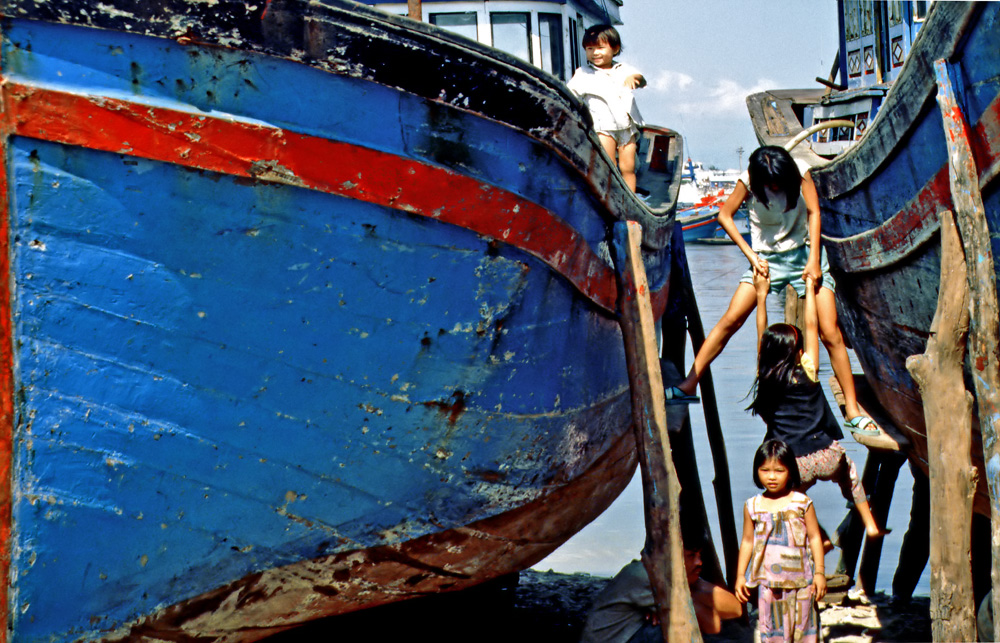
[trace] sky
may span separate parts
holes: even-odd
[[[636,99],[645,122],[675,129],[684,136],[688,156],[709,166],[744,169],[747,157],[757,146],[744,100],[748,95],[767,89],[820,87],[814,77],[827,77],[838,51],[836,0],[625,0],[620,12],[624,25],[618,26],[624,47],[619,59],[637,67],[646,78],[649,86],[636,91]],[[744,152],[741,158],[736,151],[741,146]]]

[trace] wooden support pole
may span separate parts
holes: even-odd
[[[407,0],[408,16],[410,18],[418,21],[422,20],[422,0]]]
[[[679,508],[680,486],[673,466],[667,427],[667,418],[649,290],[640,250],[641,228],[636,222],[619,222],[614,225],[613,251],[620,284],[621,325],[631,391],[633,422],[643,484],[646,528],[646,542],[642,556],[657,601],[664,640],[673,643],[685,641],[702,642],[685,573],[681,536]]]
[[[725,582],[730,587],[734,586],[738,562],[739,534],[736,526],[728,461],[715,392],[711,368],[707,365],[699,382],[707,437],[712,457],[715,476],[713,482],[725,564]],[[691,338],[693,353],[697,353],[705,341],[705,333],[698,307],[690,272],[685,259],[683,267],[674,263],[672,279],[673,286],[682,288],[685,313],[687,320],[687,331]],[[685,373],[684,369],[679,369],[679,373]]]
[[[941,213],[941,264],[938,303],[925,353],[907,358],[907,368],[920,388],[925,416],[930,487],[931,531],[930,539],[932,636],[934,641],[973,641],[977,638],[971,567],[971,532],[972,504],[977,482],[977,471],[971,463],[971,421],[972,397],[964,387],[963,366],[969,316],[965,261],[952,212]]]
[[[671,414],[668,409],[668,425],[673,463],[681,486],[680,515],[683,533],[692,533],[700,526],[706,539],[701,555],[702,564],[701,577],[720,586],[728,585],[726,576],[712,537],[712,527],[708,517],[696,456],[690,413],[683,413],[684,419],[679,431],[671,422]],[[660,321],[661,352],[660,357],[661,374],[664,381],[680,381],[686,371],[685,364],[688,331],[686,314],[680,314],[677,305],[671,305],[665,312]],[[670,284],[671,302],[679,300],[675,295],[684,289],[677,283],[688,273],[682,238],[678,244],[676,239],[672,241],[674,251],[671,260]],[[687,309],[686,299],[679,309]],[[705,404],[705,395],[703,390],[701,403]],[[674,234],[679,235],[681,230],[677,227]]]
[[[785,318],[783,322],[803,329],[804,303],[804,298],[799,297],[793,286],[789,285],[785,288],[784,314]]]
[[[674,426],[670,425],[670,438],[672,458],[681,489],[680,504],[680,515],[683,532],[690,530],[694,533],[695,527],[702,526],[706,539],[701,554],[702,566],[701,577],[708,581],[721,586],[727,585],[727,580],[711,538],[711,529],[700,482],[696,453],[689,415],[684,421],[680,431],[676,431]],[[661,363],[662,371],[665,377],[670,365]],[[668,412],[668,424],[672,414]]]
[[[979,186],[979,175],[971,148],[968,125],[959,106],[948,65],[943,59],[934,63],[938,87],[937,98],[943,117],[948,153],[951,194],[966,261],[970,311],[969,354],[983,446],[986,478],[991,504],[993,614],[1000,615],[1000,440],[1000,358],[998,354],[1000,323],[991,240]]]

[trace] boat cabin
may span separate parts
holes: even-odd
[[[617,25],[622,23],[618,12],[623,0],[478,0],[424,0],[421,7],[423,21],[496,48],[518,57],[565,81],[585,62],[581,41],[584,31],[590,26],[601,23]],[[360,0],[386,12],[402,15],[407,15],[407,1],[386,2],[377,0]]]
[[[862,136],[877,113],[891,84],[897,77],[913,42],[926,17],[933,0],[838,0],[839,20],[839,47],[838,60],[833,72],[840,80],[838,91],[829,92],[818,105],[806,108],[804,121],[807,125],[832,120],[850,120],[854,125],[824,130],[813,137],[813,149],[822,156],[831,157],[842,152]]]

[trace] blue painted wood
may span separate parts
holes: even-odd
[[[93,519],[104,534],[80,560],[79,601],[89,602],[138,575],[152,605],[130,598],[120,619],[138,615],[163,598],[151,589],[169,582],[181,596],[193,595],[256,569],[290,562],[299,556],[382,544],[390,531],[411,536],[492,513],[496,494],[536,495],[563,468],[556,459],[568,417],[581,422],[592,407],[627,387],[618,350],[590,357],[585,347],[620,341],[614,321],[586,310],[559,279],[519,253],[491,255],[485,241],[432,222],[403,220],[391,213],[271,185],[249,190],[230,181],[93,153],[53,149],[28,140],[39,161],[17,154],[18,202],[32,202],[19,216],[17,333],[24,416],[35,418],[19,443],[21,494],[15,524],[34,543],[22,551],[19,591],[52,596],[52,615],[40,597],[30,601],[50,632],[70,590],[54,594],[43,590],[70,572],[65,551]],[[277,512],[295,494],[294,514],[329,526],[309,530]],[[114,195],[94,188],[106,176],[122,177],[133,189]],[[62,516],[66,537],[46,545],[52,511]],[[158,578],[137,564],[143,556],[168,556]],[[581,427],[577,440],[603,442],[607,426]],[[453,426],[447,419],[458,394],[467,407]],[[189,569],[191,559],[212,561],[213,574]],[[275,538],[297,543],[290,551],[269,549]],[[490,472],[502,479],[496,485],[475,483]],[[441,472],[463,477],[442,489]],[[248,555],[233,556],[231,548],[253,547]],[[443,465],[451,458],[463,460],[457,471]],[[39,179],[58,190],[33,190]],[[68,502],[80,502],[82,515],[76,517]],[[92,574],[82,573],[95,563],[107,566]],[[529,461],[551,460],[541,471]],[[452,247],[440,260],[442,241]],[[197,207],[183,195],[197,195]]]
[[[12,641],[64,641],[119,630],[177,604],[237,641],[319,614],[294,603],[236,616],[233,625],[210,620],[222,599],[185,602],[214,595],[255,602],[227,587],[276,569],[415,541],[504,517],[539,502],[540,515],[520,521],[534,530],[452,562],[442,549],[421,562],[470,583],[537,561],[598,512],[629,481],[629,459],[606,463],[630,431],[628,381],[617,320],[539,257],[495,237],[394,208],[283,184],[131,156],[124,138],[120,155],[15,134],[5,144],[10,206],[17,423],[13,429]],[[494,102],[559,101],[546,131],[518,129],[496,118],[372,81],[363,74],[337,73],[226,41],[227,47],[192,47],[173,40],[36,20],[7,19],[3,29],[2,69],[10,82],[279,127],[445,168],[535,203],[583,237],[591,252],[606,262],[610,223],[623,218],[658,218],[669,240],[673,203],[653,214],[604,169],[582,172],[599,152],[595,137],[568,138],[588,123],[557,88],[514,91]],[[670,247],[654,238],[644,257],[653,292],[663,294],[670,275]],[[593,498],[546,507],[546,497],[604,475]],[[309,595],[323,601],[344,588],[330,585]],[[506,69],[484,57],[484,75]]]

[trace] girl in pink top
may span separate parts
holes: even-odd
[[[814,643],[818,640],[819,622],[816,602],[827,593],[822,539],[812,502],[805,494],[792,490],[799,486],[799,473],[793,452],[781,440],[767,440],[757,450],[754,460],[754,482],[764,492],[746,501],[744,508],[743,534],[739,553],[735,594],[742,603],[749,600],[750,588],[758,587],[758,628],[761,643]]]

